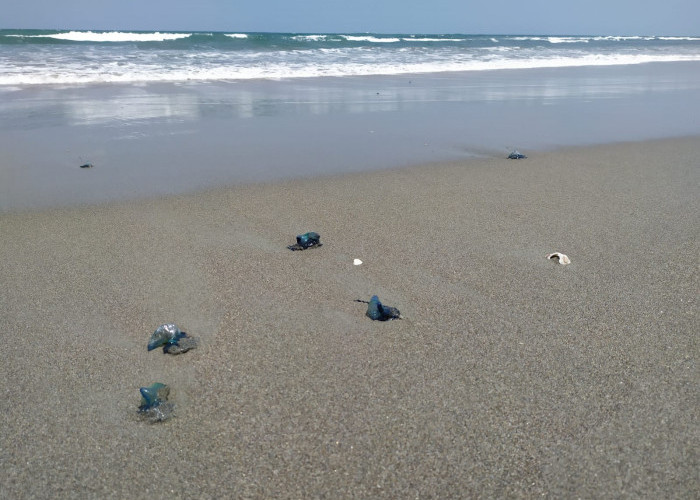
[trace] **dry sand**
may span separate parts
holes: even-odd
[[[700,137],[531,154],[528,160],[495,159],[223,189],[178,197],[55,210],[0,215],[0,255],[2,342],[0,428],[0,498],[81,498],[472,498],[698,498],[698,294]],[[139,388],[157,381],[170,385],[177,417],[151,425],[138,417]],[[146,350],[147,339],[159,324],[173,322],[202,341],[199,348],[177,357]],[[383,323],[370,321],[355,299],[373,295],[400,309],[406,319]],[[302,252],[287,251],[296,234],[311,230],[321,233],[323,247]],[[573,263],[564,267],[544,257],[555,250],[568,254]]]

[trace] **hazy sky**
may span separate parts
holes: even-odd
[[[440,33],[500,33],[539,34],[700,35],[700,0],[400,0],[41,0],[0,0],[0,28],[114,29],[315,32]]]

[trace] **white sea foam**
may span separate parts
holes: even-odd
[[[544,38],[535,36],[513,36],[511,37],[507,37],[511,40],[520,41],[540,41],[545,40],[548,38]]]
[[[700,41],[700,37],[675,37],[661,36],[657,38],[660,40],[673,41]]]
[[[422,38],[409,37],[405,38],[401,38],[402,41],[415,42],[461,42],[466,40],[463,38]]]
[[[94,42],[129,42],[133,41],[137,42],[158,41],[172,40],[190,37],[192,33],[162,33],[158,32],[152,33],[114,32],[71,31],[66,33],[45,34],[37,35],[23,35],[28,38],[51,38],[63,40]]]
[[[291,37],[292,39],[302,41],[325,41],[329,38],[328,35],[319,34],[315,34],[313,35],[296,35]]]
[[[591,40],[600,41],[626,41],[645,40],[649,41],[655,39],[655,37],[630,36],[629,36],[598,36],[594,37],[591,37]]]
[[[247,34],[237,33],[233,33],[231,34],[225,34],[225,36],[236,39],[244,39],[248,38],[248,35]]]
[[[607,35],[605,36],[551,36],[547,37],[533,36],[509,36],[508,39],[515,41],[547,41],[553,44],[564,43],[586,43],[592,41],[651,41],[655,40],[676,41],[700,41],[700,37],[682,36],[641,36],[639,35],[631,36]]]
[[[399,38],[393,37],[389,37],[383,38],[372,36],[363,36],[345,35],[341,35],[341,37],[349,41],[369,42],[374,43],[396,43],[402,40]]]
[[[590,39],[586,37],[548,37],[547,40],[551,43],[555,44],[560,43],[588,43]]]
[[[77,63],[63,67],[60,71],[48,72],[39,65],[30,71],[8,72],[0,64],[0,85],[67,84],[149,82],[209,81],[263,79],[275,79],[409,74],[470,71],[588,66],[603,66],[675,61],[700,61],[700,54],[682,56],[654,55],[586,55],[578,57],[559,57],[514,59],[504,56],[491,56],[480,59],[465,56],[461,59],[452,57],[437,61],[417,62],[412,58],[380,64],[369,64],[360,60],[348,63],[341,54],[332,62],[315,61],[302,64],[297,62],[281,61],[273,63],[246,65],[207,63],[194,60],[189,64],[183,64],[181,60],[166,67],[156,65],[148,66],[126,62],[84,66]]]

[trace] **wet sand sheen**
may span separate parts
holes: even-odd
[[[0,212],[104,202],[192,192],[227,185],[349,173],[479,157],[503,158],[514,148],[526,153],[572,146],[700,135],[700,62],[622,66],[511,70],[379,77],[291,79],[275,81],[126,85],[97,85],[59,88],[52,86],[17,89],[0,88],[0,149],[3,161],[0,171]],[[95,165],[88,171],[76,168],[86,163]]]
[[[490,159],[215,190],[191,195],[0,216],[3,340],[0,454],[2,497],[282,497],[554,497],[697,497],[697,374],[698,137],[533,153],[527,160]],[[157,381],[170,385],[177,417],[152,426],[138,419],[139,388]],[[158,325],[171,321],[201,340],[199,348],[176,357],[145,349],[148,338]],[[363,303],[373,294],[400,310],[405,319],[383,323],[368,320]],[[296,234],[319,231],[324,246],[300,252],[286,250]],[[562,267],[544,256],[557,250],[570,256],[572,264]]]

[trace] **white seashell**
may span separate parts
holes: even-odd
[[[363,263],[361,259],[355,258],[353,262],[354,265],[357,266],[362,264]]]
[[[549,254],[545,257],[548,259],[557,259],[559,263],[559,264],[564,265],[570,264],[571,262],[568,256],[562,253],[556,252],[554,253]]]

